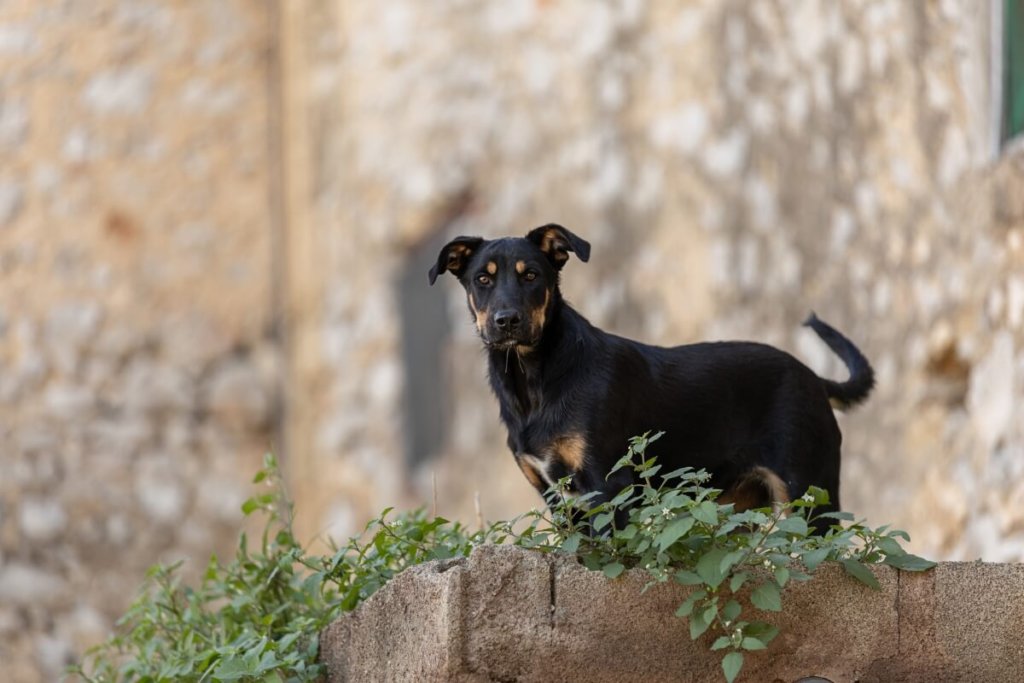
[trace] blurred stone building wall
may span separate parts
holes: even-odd
[[[541,2],[526,0],[504,3],[324,2],[295,13],[290,31],[304,67],[288,102],[307,151],[292,187],[308,210],[303,271],[316,281],[316,302],[293,327],[309,374],[297,383],[308,402],[302,429],[290,437],[298,487],[315,493],[309,528],[345,528],[404,494],[430,501],[436,475],[440,511],[472,520],[476,490],[486,517],[507,516],[539,502],[508,456],[461,289],[448,277],[433,289],[449,303],[438,362],[447,369],[433,396],[451,411],[443,445],[411,472],[402,466],[402,396],[425,370],[422,360],[402,371],[403,337],[428,342],[425,322],[397,316],[407,270],[423,276],[445,236],[519,234],[546,221],[559,221],[594,243],[590,263],[570,262],[562,276],[568,298],[598,326],[658,344],[739,337],[765,341],[792,351],[820,371],[841,377],[843,368],[800,323],[812,309],[850,335],[875,363],[880,384],[868,405],[840,419],[845,432],[844,507],[911,531],[917,550],[938,557],[1005,559],[1024,557],[1024,402],[1024,156],[999,149],[993,11],[1001,4],[980,0],[932,2]]]
[[[870,403],[840,420],[844,431],[843,507],[912,532],[915,550],[939,558],[1024,559],[1024,153],[997,149],[996,41],[990,0],[621,1],[517,0],[490,3],[444,0],[73,2],[51,0],[0,7],[0,540],[0,659],[18,681],[49,680],[65,659],[102,635],[150,563],[229,548],[240,524],[238,506],[265,449],[281,450],[304,538],[352,533],[385,505],[437,504],[439,514],[474,522],[476,495],[484,518],[508,517],[540,503],[509,457],[460,288],[448,276],[429,289],[425,277],[440,244],[455,234],[515,235],[557,220],[593,242],[592,261],[567,265],[562,287],[581,312],[606,329],[661,345],[727,337],[757,339],[788,349],[821,372],[842,377],[842,368],[800,323],[811,308],[851,336],[874,362],[880,383]]]
[[[191,556],[193,573],[200,570],[213,549],[229,550],[238,532],[246,486],[272,442],[279,400],[279,354],[272,317],[275,233],[272,139],[273,5],[249,0],[214,0],[169,2],[33,0],[0,4],[0,678],[9,681],[55,680],[63,666],[101,638],[134,595],[149,564]]]

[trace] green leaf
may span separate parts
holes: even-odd
[[[744,584],[749,577],[749,573],[745,572],[740,572],[733,575],[730,581],[730,591],[735,594]]]
[[[722,610],[722,615],[724,619],[731,622],[739,616],[742,610],[741,606],[735,599],[730,599]]]
[[[745,637],[752,637],[756,638],[765,644],[769,643],[778,635],[779,631],[777,627],[766,622],[760,621],[749,623],[743,630]]]
[[[646,467],[638,472],[638,476],[645,479],[649,479],[654,477],[661,469],[661,465],[653,465],[655,466]],[[653,459],[648,461],[645,464],[653,462]]]
[[[719,586],[724,579],[726,575],[721,568],[722,561],[726,554],[724,550],[720,548],[712,548],[697,561],[696,572],[704,581],[709,586],[714,590]]]
[[[821,506],[828,505],[830,502],[829,492],[816,486],[809,486],[807,493],[811,494],[815,506]]]
[[[881,537],[876,540],[875,544],[877,548],[888,556],[904,555],[907,553],[893,537]]]
[[[728,574],[729,570],[746,555],[746,550],[736,550],[725,554],[720,562],[719,567],[720,571],[724,574]]]
[[[880,590],[881,587],[873,573],[864,565],[860,561],[852,559],[844,559],[841,562],[846,572],[866,585],[875,590]]]
[[[707,595],[706,591],[700,590],[695,592],[688,596],[684,601],[677,609],[675,613],[677,617],[686,617],[691,614],[696,603],[706,597]]]
[[[669,472],[661,476],[667,480],[672,479],[676,479],[683,478],[688,475],[694,472],[693,467],[683,467]]]
[[[718,506],[712,501],[705,500],[691,510],[691,514],[696,520],[709,525],[716,525],[718,522]]]
[[[593,519],[592,526],[595,531],[600,531],[606,528],[610,524],[614,517],[613,512],[603,512],[596,515]]]
[[[567,537],[561,544],[561,549],[565,552],[571,554],[576,554],[583,536],[580,532],[574,532]]]
[[[789,579],[790,575],[789,569],[783,566],[775,567],[774,575],[777,583],[780,587],[784,588]]]
[[[609,503],[610,507],[615,508],[622,506],[633,495],[634,491],[633,486],[628,486],[613,498]]]
[[[607,578],[613,579],[622,574],[625,568],[624,565],[618,562],[614,562],[604,566],[602,571]]]
[[[757,608],[768,611],[781,611],[781,596],[779,588],[777,585],[769,581],[761,584],[751,594],[751,601]]]
[[[247,663],[243,657],[233,656],[222,660],[214,671],[212,675],[215,680],[224,681],[233,681],[240,680],[254,673],[254,667]]]
[[[808,526],[806,520],[800,516],[790,516],[779,521],[776,526],[776,529],[788,533],[794,534],[800,536],[808,536]]]
[[[689,623],[689,630],[691,639],[695,640],[705,633],[708,629],[710,625],[711,621],[705,621],[704,616],[707,612],[705,612],[698,616],[691,616]]]
[[[683,585],[701,585],[704,583],[704,579],[694,572],[687,570],[680,570],[674,574],[676,582]]]
[[[729,647],[732,643],[731,639],[727,636],[722,636],[717,638],[710,648],[710,650],[715,651]]]
[[[905,571],[924,571],[935,567],[937,563],[909,553],[899,555],[887,555],[883,563]]]
[[[817,517],[828,519],[834,519],[840,521],[852,521],[856,518],[852,513],[844,511],[835,511],[833,512],[827,512],[817,515]]]
[[[747,651],[763,650],[767,648],[767,645],[757,638],[751,637],[746,637],[742,639],[740,647]]]
[[[830,548],[820,548],[807,552],[800,557],[800,560],[809,571],[813,571],[829,556]]]
[[[660,550],[664,551],[689,531],[694,526],[695,518],[687,516],[678,518],[669,523],[657,538],[657,543]]]
[[[727,683],[733,683],[741,670],[743,665],[743,654],[740,652],[730,652],[722,659],[722,667]]]

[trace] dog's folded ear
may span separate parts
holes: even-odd
[[[562,226],[552,223],[533,229],[527,234],[526,239],[537,245],[556,269],[560,270],[568,259],[568,252],[574,252],[584,262],[589,261],[590,249],[590,244]]]
[[[430,286],[434,284],[438,276],[446,271],[452,272],[456,277],[461,276],[466,267],[469,258],[480,246],[485,241],[480,237],[472,237],[460,236],[447,243],[440,251],[437,262],[430,270],[428,274]]]

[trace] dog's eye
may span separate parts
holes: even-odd
[[[527,281],[532,282],[537,278],[537,273],[533,271],[529,271],[524,274],[523,278]]]
[[[476,280],[478,284],[486,286],[486,285],[490,285],[492,281],[490,275],[481,274],[477,276]]]

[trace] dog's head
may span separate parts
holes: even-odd
[[[589,258],[590,244],[562,226],[551,224],[531,230],[524,239],[510,237],[487,241],[479,237],[458,237],[444,246],[429,273],[430,284],[434,284],[440,274],[447,271],[456,276],[466,290],[468,304],[479,333],[486,346],[497,349],[534,346],[540,340],[558,289],[558,274],[573,251],[585,263]]]

